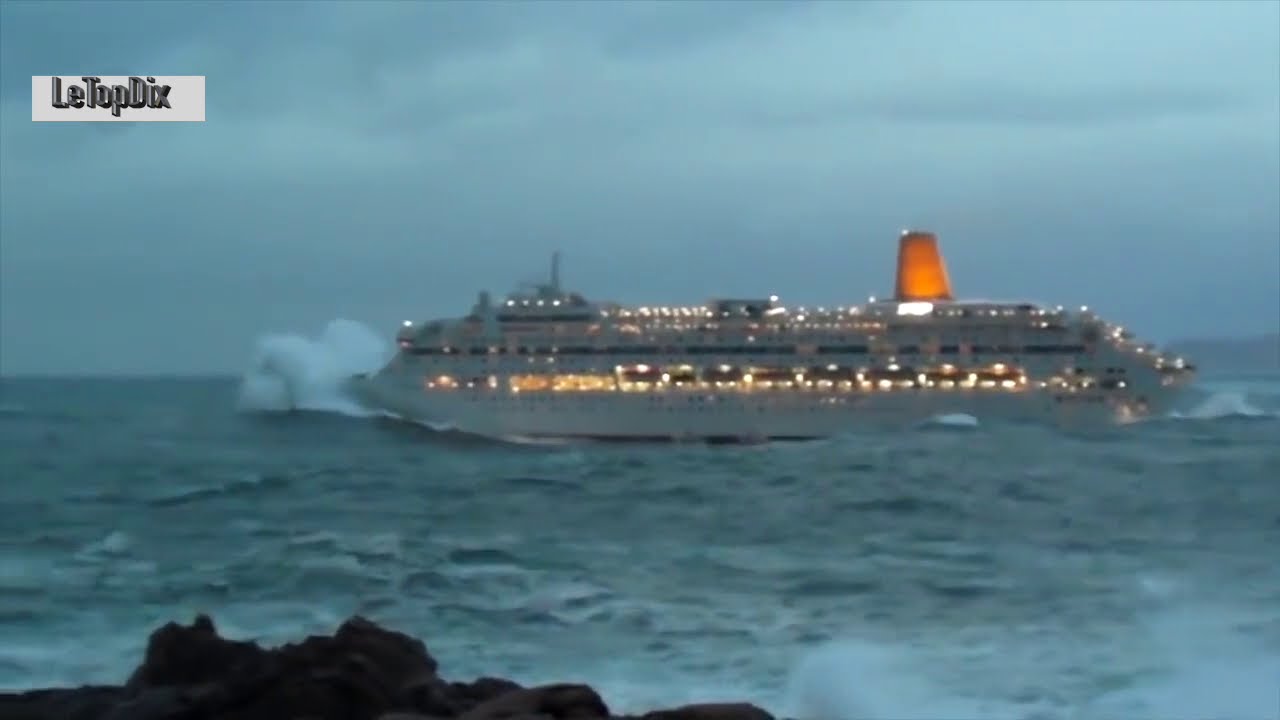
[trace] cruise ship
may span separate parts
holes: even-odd
[[[1030,303],[955,299],[936,235],[905,230],[899,239],[894,296],[841,307],[793,307],[776,296],[713,299],[698,306],[633,306],[593,301],[561,284],[559,254],[553,255],[548,281],[522,287],[496,303],[483,291],[467,316],[402,325],[394,357],[378,372],[351,378],[352,390],[364,404],[407,419],[485,436],[527,439],[758,441],[821,438],[869,428],[911,426],[942,416],[1072,425],[1129,422],[1169,410],[1175,396],[1192,381],[1196,369],[1184,359],[1161,351],[1083,307],[1076,311]]]

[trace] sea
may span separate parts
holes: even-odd
[[[388,352],[382,336],[357,323],[336,320],[318,337],[265,336],[243,376],[222,378],[8,379],[0,381],[0,689],[124,681],[139,660],[151,629],[208,612],[225,635],[275,644],[329,631],[356,612],[422,638],[451,680],[498,674],[528,684],[570,680],[592,684],[617,713],[727,698],[755,702],[781,716],[820,720],[991,719],[1260,720],[1280,717],[1280,375],[1204,377],[1170,416],[1082,434],[962,416],[941,418],[904,433],[862,433],[816,442],[744,446],[572,444],[534,445],[467,437],[369,413],[340,393],[341,377],[377,366]]]

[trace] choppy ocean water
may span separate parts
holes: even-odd
[[[156,624],[210,611],[227,634],[276,642],[326,630],[354,611],[423,637],[449,677],[499,673],[522,682],[580,680],[595,685],[619,711],[720,698],[749,699],[781,714],[830,718],[1274,718],[1280,716],[1280,377],[1207,378],[1180,415],[1086,436],[977,422],[944,422],[912,432],[755,447],[565,445],[523,446],[462,438],[364,414],[334,391],[338,377],[378,362],[382,344],[358,326],[337,323],[319,340],[278,336],[263,343],[271,372],[211,380],[3,380],[0,395],[0,689],[124,680]],[[273,413],[286,384],[312,412]]]

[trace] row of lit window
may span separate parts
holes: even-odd
[[[680,338],[685,347],[662,347],[660,338],[650,336],[644,339],[654,345],[632,343],[610,346],[586,345],[563,346],[552,344],[541,346],[480,346],[472,348],[415,346],[405,340],[399,344],[408,353],[416,355],[511,355],[534,356],[574,355],[626,355],[667,353],[673,355],[829,355],[889,355],[889,362],[896,362],[895,355],[909,356],[922,355],[983,355],[1030,356],[1075,355],[1088,351],[1086,345],[1030,345],[1022,346],[1000,345],[946,344],[896,345],[877,340],[876,336],[867,336],[865,345],[835,345],[812,343],[802,343],[794,345],[754,345],[757,336],[749,335],[742,339],[748,345],[732,345],[719,338],[714,343],[694,345],[691,339]]]
[[[922,374],[913,379],[868,379],[860,374],[856,380],[799,379],[795,380],[757,380],[748,374],[737,380],[672,380],[668,374],[652,381],[620,379],[612,375],[563,375],[529,374],[508,377],[508,388],[513,392],[641,392],[674,390],[704,390],[717,389],[734,391],[797,390],[842,391],[905,388],[1020,389],[1027,386],[1027,378],[1021,375],[1000,380],[979,378],[975,373],[956,379],[934,379]],[[485,381],[461,381],[449,376],[439,376],[425,381],[426,388],[446,390],[482,387],[499,388],[498,379],[492,375]],[[1046,383],[1038,383],[1038,387],[1045,387]]]
[[[1004,307],[990,308],[968,306],[962,307],[943,306],[932,311],[935,316],[957,317],[969,315],[982,316],[1011,316],[1026,314],[1042,316],[1062,314],[1063,309],[1060,305],[1053,311],[1028,306],[1015,308]],[[679,317],[714,317],[716,313],[704,306],[664,306],[629,309],[600,310],[601,316],[632,317],[636,316]],[[820,315],[856,315],[864,313],[864,308],[858,306],[850,307],[841,306],[830,311],[825,307],[819,307],[812,311],[802,306],[793,311],[803,315],[813,313]],[[523,299],[519,301],[508,299],[505,305],[509,307],[558,307],[565,303],[559,299]],[[769,310],[770,314],[787,313],[786,308],[774,307]],[[882,309],[873,309],[871,314],[879,316],[886,314]],[[1087,312],[1087,307],[1081,306],[1081,312]],[[721,316],[729,316],[725,311]],[[869,301],[876,302],[873,296]]]

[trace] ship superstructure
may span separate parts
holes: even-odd
[[[841,307],[788,307],[775,296],[713,299],[704,305],[635,307],[592,301],[561,286],[559,253],[553,256],[549,281],[525,287],[496,302],[484,291],[466,317],[405,324],[397,334],[397,354],[380,373],[355,379],[357,392],[366,402],[409,418],[486,435],[538,438],[655,439],[769,439],[822,437],[855,430],[864,425],[909,424],[948,414],[1075,423],[1127,421],[1167,410],[1173,396],[1195,376],[1191,364],[1135,340],[1133,334],[1081,307],[1078,312],[1026,303],[955,300],[935,235],[911,231],[900,236],[894,297]]]

